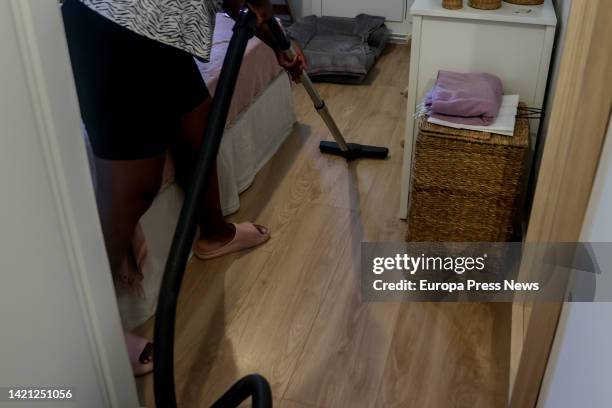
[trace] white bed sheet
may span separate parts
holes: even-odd
[[[257,173],[275,153],[286,136],[290,134],[296,121],[291,85],[287,75],[283,71],[260,95],[255,103],[235,121],[232,127],[225,132],[218,157],[218,168],[222,210],[226,216],[235,212],[240,208],[239,194],[248,188],[252,183]]]

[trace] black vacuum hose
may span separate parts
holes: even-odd
[[[243,9],[237,19],[218,82],[192,181],[187,190],[170,250],[160,290],[155,322],[154,343],[154,391],[157,408],[173,408],[177,407],[174,379],[174,338],[177,303],[181,285],[197,229],[197,222],[203,196],[213,170],[223,134],[236,82],[248,41],[255,35],[256,23],[256,16],[247,9]],[[262,376],[254,375],[244,378],[233,387],[213,406],[217,408],[236,407],[249,397],[253,396],[253,408],[271,408],[271,392],[267,382]]]
[[[246,377],[242,379],[229,389],[211,408],[220,408],[237,407],[251,396],[252,398],[252,407],[257,408],[267,408],[272,407],[272,396],[269,384],[264,377],[255,374]]]

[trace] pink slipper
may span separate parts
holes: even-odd
[[[136,377],[140,377],[150,373],[153,371],[153,344],[144,338],[135,335],[124,330],[124,335],[133,372]]]
[[[251,223],[242,223],[240,224],[233,224],[235,228],[235,236],[231,241],[222,247],[212,251],[202,251],[197,248],[197,242],[194,246],[194,253],[197,258],[204,260],[208,260],[257,246],[261,245],[270,239],[270,231],[265,227]]]

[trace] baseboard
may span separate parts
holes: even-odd
[[[390,43],[399,44],[404,44],[408,43],[411,39],[411,34],[403,33],[392,33],[389,41]]]
[[[412,32],[412,23],[409,21],[404,21],[402,22],[387,22],[386,25],[391,32],[391,42],[396,43],[406,43],[410,41]]]

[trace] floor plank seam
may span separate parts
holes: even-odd
[[[249,297],[256,286],[256,284],[259,280],[260,277],[264,271],[265,267],[268,263],[269,259],[272,255],[272,252],[266,252],[270,254],[262,266],[259,271],[253,279],[253,283],[249,288],[247,292],[242,298],[244,301],[238,308],[234,314],[233,312],[233,316],[229,321],[225,323],[224,329],[231,326],[231,325],[239,315],[245,305],[244,304]],[[235,260],[230,266],[231,268],[237,260]]]
[[[330,291],[330,288],[333,282],[333,276],[330,278],[320,302],[317,308],[317,311],[314,317],[310,326],[309,331],[305,338],[303,346],[296,361],[296,366],[302,358],[309,339],[311,335],[318,317],[319,318],[322,307],[325,302]],[[281,395],[281,399],[286,399],[285,396],[291,387],[293,378],[298,368],[295,367],[288,381],[282,396]],[[348,249],[350,243],[346,242],[338,258],[337,257],[338,261],[334,269],[334,272],[337,272],[338,265],[344,254]],[[296,401],[294,401],[300,403],[302,402]]]
[[[285,401],[301,405],[305,407],[312,408],[323,408],[321,407],[313,404],[300,401],[292,399],[285,398],[281,398],[281,401]]]
[[[397,331],[398,327],[398,323],[400,316],[400,311],[399,309],[397,315],[396,313],[395,321],[393,325],[393,333],[391,337],[391,341],[389,342],[389,346],[386,352],[386,356],[383,369],[380,376],[376,389],[376,397],[374,400],[374,405],[377,406],[381,395],[382,386],[383,386],[386,368],[389,364],[389,360],[393,357],[393,346],[396,339],[395,335]]]

